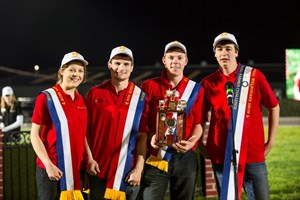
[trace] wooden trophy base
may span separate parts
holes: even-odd
[[[170,110],[161,110],[157,111],[157,126],[156,124],[157,143],[160,145],[165,145],[169,146],[184,139],[185,133],[185,125],[186,115],[184,111]]]

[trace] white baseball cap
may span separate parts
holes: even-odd
[[[239,47],[236,39],[234,35],[226,32],[224,32],[220,34],[214,39],[213,47],[213,51],[215,51],[216,46],[219,42],[224,40],[228,40],[232,42],[236,45],[237,49],[239,49]]]
[[[132,51],[128,48],[124,46],[117,46],[119,47],[115,47],[111,52],[109,60],[110,62],[112,58],[119,54],[124,54],[130,57],[132,61],[133,64],[133,59],[134,61]]]
[[[165,53],[171,48],[177,47],[183,50],[186,55],[187,53],[187,51],[185,45],[184,45],[178,41],[173,41],[169,43],[165,46],[165,50],[164,53]]]
[[[88,63],[84,58],[82,55],[77,52],[74,51],[66,54],[65,54],[63,58],[61,63],[61,67],[66,64],[70,62],[70,61],[77,60],[82,61],[86,67],[88,64]]]
[[[2,90],[2,96],[11,95],[13,95],[13,89],[9,86],[5,86]]]

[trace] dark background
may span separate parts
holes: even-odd
[[[63,0],[0,0],[0,87],[8,85],[13,86],[16,96],[21,97],[26,120],[30,121],[34,97],[41,91],[55,84],[57,72],[64,54],[74,50],[79,52],[89,61],[88,72],[88,81],[77,89],[84,95],[89,88],[109,78],[110,74],[106,67],[110,52],[116,46],[125,45],[133,51],[135,62],[135,68],[130,80],[137,84],[146,79],[159,75],[161,68],[161,59],[165,45],[175,39],[186,45],[189,58],[189,65],[185,71],[185,75],[198,82],[204,77],[217,69],[216,63],[212,49],[213,40],[219,34],[225,31],[235,34],[240,47],[239,61],[261,69],[268,79],[278,98],[285,97],[285,48],[300,48],[300,16],[299,1],[229,0],[225,1],[203,0]],[[34,65],[40,65],[40,72],[34,72]]]
[[[65,53],[75,50],[81,53],[89,62],[91,66],[102,66],[106,65],[111,49],[120,45],[125,45],[133,50],[136,67],[154,64],[161,61],[164,47],[167,43],[173,40],[178,40],[185,44],[188,50],[189,64],[200,64],[204,59],[208,63],[215,63],[212,47],[212,42],[217,35],[224,31],[233,33],[236,37],[240,46],[240,61],[245,62],[252,60],[256,63],[285,63],[285,57],[284,52],[286,48],[300,48],[300,13],[298,4],[288,1],[246,1],[240,0],[232,1],[174,0],[170,1],[164,0],[125,0],[121,1],[107,0],[1,0],[0,5],[0,66],[4,66],[32,71],[35,64],[39,65],[42,71],[52,68],[58,69],[62,58]]]

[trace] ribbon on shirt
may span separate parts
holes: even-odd
[[[232,119],[233,121],[234,134],[235,146],[235,150],[237,150],[237,165],[238,187],[238,194],[239,200],[242,192],[243,178],[245,169],[247,152],[248,144],[248,135],[251,129],[247,120],[249,119],[251,110],[251,105],[254,87],[256,79],[256,69],[250,68],[252,67],[242,65],[239,69],[236,82],[236,86],[234,92],[234,101],[232,109],[233,115],[233,119],[231,117],[229,126],[225,154],[224,165],[222,181],[221,192],[221,199],[226,200],[231,200],[235,199],[234,171],[232,160],[232,124]]]
[[[70,139],[69,136],[69,130],[67,117],[62,106],[65,102],[62,95],[56,87],[54,87],[43,91],[44,95],[45,93],[49,112],[55,128],[56,132],[56,148],[57,154],[58,168],[64,173],[60,180],[60,188],[61,192],[60,199],[63,200],[73,199],[76,200],[84,200],[80,190],[75,190],[75,188],[80,188],[80,182],[74,180],[80,180],[79,176],[78,178],[73,178],[80,175],[73,172],[80,167],[78,166],[73,166],[72,160]]]
[[[145,93],[141,91],[141,89],[133,84],[129,84],[128,89],[129,90],[124,102],[128,107],[129,105],[124,128],[121,147],[119,154],[118,160],[116,161],[117,166],[116,170],[111,168],[109,172],[104,198],[109,199],[115,199],[126,200],[126,188],[128,184],[125,180],[126,177],[130,171],[132,167],[132,163],[134,159],[132,153],[135,147],[138,134],[138,130],[141,117],[144,105],[145,99]]]

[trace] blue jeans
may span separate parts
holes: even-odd
[[[95,176],[89,175],[90,196],[90,200],[99,200],[103,199],[104,200],[104,197],[106,189],[106,181],[105,179],[101,179],[97,176]],[[138,186],[132,186],[128,185],[126,188],[126,199],[129,200],[136,200],[139,190],[140,187]]]
[[[245,169],[244,180],[243,187],[248,199],[249,200],[268,200],[270,199],[269,192],[267,169],[265,162],[262,162],[258,163],[247,163]],[[216,181],[219,197],[220,193],[222,181],[223,165],[219,165],[213,164],[213,168]]]
[[[165,172],[145,163],[140,192],[140,197],[145,200],[164,200],[165,194],[169,184],[170,192],[170,196],[171,200],[189,200],[194,198],[194,194],[197,174],[198,170],[198,162],[196,153],[193,151],[189,151],[185,153],[178,153],[174,154],[169,164],[168,172]]]
[[[37,187],[38,199],[41,200],[52,200],[59,199],[60,190],[59,189],[59,181],[51,181],[48,176],[46,170],[41,168],[37,166],[36,169],[36,179]]]

